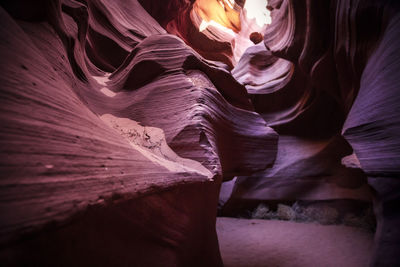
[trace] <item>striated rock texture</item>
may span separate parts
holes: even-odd
[[[258,45],[248,49],[232,72],[234,77],[246,86],[256,110],[279,135],[277,158],[272,168],[252,175],[238,177],[234,186],[229,186],[232,194],[225,207],[229,211],[246,201],[277,201],[352,199],[366,201],[372,198],[377,218],[377,228],[372,266],[400,266],[400,233],[395,225],[400,223],[399,200],[400,132],[399,87],[400,57],[398,51],[400,47],[399,15],[400,7],[397,1],[344,1],[278,0],[269,2],[273,22],[265,32],[264,46]]]
[[[147,13],[137,1],[106,1],[44,0],[37,2],[23,0],[2,2],[0,12],[1,27],[0,34],[0,148],[0,265],[79,266],[95,265],[114,266],[222,266],[215,228],[219,188],[222,180],[263,170],[274,161],[278,136],[253,109],[244,86],[235,80],[223,64],[206,60],[177,37],[166,33],[163,27]]]
[[[377,225],[372,266],[399,266],[400,234],[397,226],[400,222],[400,126],[399,91],[400,5],[394,0],[326,0],[272,0],[268,2],[273,24],[256,29],[244,14],[230,9],[221,17],[206,9],[208,1],[178,0],[57,0],[7,0],[0,3],[0,199],[0,265],[70,265],[169,266],[222,266],[215,228],[218,199],[221,190],[221,213],[229,214],[249,203],[327,203],[374,203]],[[202,16],[217,20],[230,28],[231,33],[211,24],[202,29]],[[243,48],[250,43],[251,33],[256,44],[264,35],[264,41],[252,46],[240,57]]]

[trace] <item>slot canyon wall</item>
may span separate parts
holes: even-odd
[[[252,175],[238,177],[232,189],[230,210],[245,200],[287,200],[320,201],[346,199],[365,201],[372,197],[377,223],[372,266],[396,266],[400,264],[397,256],[400,251],[399,218],[400,185],[398,180],[400,163],[399,88],[399,74],[400,66],[398,49],[400,45],[399,4],[394,1],[269,1],[273,22],[265,33],[264,46],[257,46],[248,50],[232,72],[234,77],[246,86],[256,110],[279,135],[278,152],[273,167]]]
[[[374,204],[377,226],[371,266],[395,266],[400,264],[400,232],[396,226],[400,223],[400,79],[398,74],[400,67],[400,5],[395,1],[333,0],[329,1],[295,0],[270,0],[268,5],[273,21],[263,32],[264,41],[247,49],[239,61],[235,61],[235,49],[241,44],[227,41],[226,36],[211,29],[200,32],[193,16],[195,1],[185,0],[67,0],[13,1],[1,1],[0,58],[0,177],[0,264],[133,266],[222,266],[215,228],[218,204],[221,213],[227,215],[250,203],[281,201],[333,202],[342,200]],[[227,197],[219,201],[220,188]],[[237,15],[229,23],[235,28]]]

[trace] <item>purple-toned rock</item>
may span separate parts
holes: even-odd
[[[246,177],[238,177],[231,200],[236,202],[249,199],[266,200],[331,199],[330,190],[337,187],[333,192],[340,198],[370,199],[372,191],[377,220],[376,246],[372,261],[373,266],[399,266],[400,236],[394,225],[399,224],[399,211],[396,207],[400,200],[400,196],[396,191],[399,186],[400,147],[399,72],[400,57],[397,52],[400,46],[399,15],[400,6],[392,1],[300,1],[284,0],[280,1],[269,1],[268,5],[273,21],[264,34],[265,48],[258,46],[248,49],[232,72],[236,79],[246,86],[256,110],[280,136],[277,159],[271,169]],[[328,189],[321,195],[321,187]]]
[[[215,227],[219,192],[221,213],[231,213],[248,203],[302,203],[322,222],[337,221],[337,212],[318,212],[321,203],[339,203],[343,206],[374,204],[377,221],[373,266],[399,266],[400,234],[396,227],[400,222],[400,127],[399,90],[400,6],[394,1],[348,1],[270,0],[267,6],[273,20],[269,26],[254,26],[241,1],[237,1],[233,15],[242,22],[240,27],[223,29],[197,13],[194,0],[114,0],[44,0],[38,1],[12,0],[1,2],[0,15],[0,206],[0,265],[57,265],[222,266]],[[289,206],[280,205],[276,213],[290,219],[294,216]]]

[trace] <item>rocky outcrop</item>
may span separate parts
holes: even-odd
[[[137,1],[43,1],[40,6],[28,1],[10,1],[2,3],[1,13],[0,120],[1,127],[0,242],[0,262],[7,264],[61,265],[178,266],[221,266],[221,262],[215,229],[216,208],[221,181],[237,175],[248,175],[272,164],[276,153],[277,135],[253,109],[244,87],[233,78],[223,64],[207,61],[180,39],[167,33],[145,10]]]

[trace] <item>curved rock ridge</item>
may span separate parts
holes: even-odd
[[[5,0],[0,8],[0,192],[0,265],[199,266],[222,266],[215,227],[219,190],[223,181],[221,208],[223,214],[233,213],[245,203],[305,201],[304,203],[326,202],[374,204],[377,226],[371,266],[398,266],[400,249],[399,216],[400,138],[399,89],[400,5],[394,0],[344,1],[268,0],[273,24],[259,30],[265,41],[250,47],[239,59],[237,48],[251,43],[244,34],[240,45],[228,33],[211,26],[200,32],[201,17],[193,11],[194,0],[111,0]],[[253,32],[252,23],[244,19],[241,28]]]
[[[127,3],[120,1],[113,2],[96,0],[94,1],[87,1],[87,8],[83,8],[88,15],[87,22],[82,21],[76,25],[83,27],[88,23],[87,33],[82,38],[87,56],[86,62],[90,65],[94,65],[101,70],[107,72],[112,72],[120,66],[133,48],[145,38],[150,35],[166,33],[154,19],[148,15],[137,1],[130,1]],[[62,7],[67,10],[68,5],[65,2]],[[74,24],[68,24],[73,26]]]
[[[247,49],[246,53],[242,56],[237,66],[232,70],[232,74],[237,80],[237,81],[246,86],[248,93],[252,95],[272,94],[277,91],[284,88],[287,83],[291,80],[293,73],[293,63],[284,59],[273,56],[271,52],[266,49],[265,45],[262,43]],[[270,120],[268,120],[269,123],[274,123]]]
[[[122,110],[122,114],[129,114],[132,118],[148,125],[153,125],[162,129],[166,129],[166,139],[177,153],[203,162],[186,148],[193,147],[186,138],[187,131],[197,131],[201,139],[199,144],[209,144],[217,154],[219,163],[209,168],[221,170],[224,177],[228,178],[241,173],[249,173],[265,168],[273,162],[276,152],[277,135],[272,129],[267,127],[265,121],[257,114],[251,111],[252,107],[242,86],[224,69],[209,64],[196,53],[190,49],[177,37],[170,35],[156,35],[147,38],[133,50],[125,62],[109,78],[108,86],[116,92],[120,91],[113,100],[125,104]],[[164,112],[158,113],[145,111],[153,102]],[[264,161],[258,160],[261,154],[270,160]],[[170,128],[171,122],[176,127]]]
[[[219,187],[222,180],[263,170],[272,164],[275,158],[278,136],[253,109],[244,86],[237,82],[223,64],[206,60],[177,37],[170,35],[134,0],[127,1],[42,1],[40,9],[27,0],[3,2],[0,14],[2,27],[0,57],[1,104],[0,121],[1,126],[0,243],[0,262],[7,264],[72,265],[215,266],[222,266],[215,229],[215,221]]]
[[[371,262],[371,266],[395,266],[400,264],[397,257],[400,247],[400,236],[394,225],[399,224],[398,196],[400,156],[399,143],[399,84],[398,75],[400,59],[397,52],[400,38],[398,22],[399,4],[395,1],[307,1],[278,0],[269,2],[273,23],[266,29],[264,41],[265,48],[259,45],[248,49],[232,72],[236,79],[246,86],[256,110],[280,136],[277,160],[272,168],[248,177],[238,177],[231,196],[231,207],[246,199],[267,200],[282,200],[348,198],[363,200],[373,199],[378,224],[375,240],[375,251]],[[322,164],[315,161],[322,160]]]

